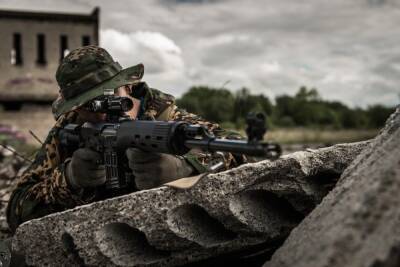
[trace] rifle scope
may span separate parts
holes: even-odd
[[[85,106],[88,110],[92,112],[107,113],[111,112],[114,113],[121,112],[125,112],[131,110],[133,107],[133,103],[131,99],[127,97],[117,96],[106,96],[108,97],[104,97],[97,99],[95,99],[87,103]]]

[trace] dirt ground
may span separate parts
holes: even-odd
[[[47,137],[48,132],[55,123],[55,121],[52,115],[51,108],[50,106],[23,106],[22,110],[18,112],[0,111],[0,124],[10,125],[14,127],[26,136],[29,144],[35,145],[39,145],[38,141],[33,138],[29,132],[30,129],[39,139],[43,141]]]

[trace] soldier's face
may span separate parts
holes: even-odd
[[[130,98],[132,100],[133,104],[133,108],[125,113],[127,115],[132,119],[136,119],[140,106],[140,100],[137,99],[132,97],[130,94],[132,89],[132,86],[130,85],[127,85],[117,88],[115,94],[119,96],[126,97]]]
[[[116,89],[115,91],[115,95],[120,96],[127,97],[131,99],[133,103],[134,104],[132,109],[124,113],[127,115],[132,119],[136,119],[140,106],[140,100],[137,99],[130,96],[131,88],[131,86],[126,85],[128,86],[122,86]],[[83,122],[90,122],[95,123],[104,122],[106,119],[106,114],[104,113],[92,112],[82,108],[78,108],[77,111],[79,115],[79,120]]]

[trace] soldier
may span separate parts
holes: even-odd
[[[61,91],[59,97],[53,104],[53,113],[56,119],[56,124],[50,131],[43,145],[37,154],[35,160],[19,179],[18,184],[11,197],[7,209],[7,220],[10,227],[14,232],[18,225],[25,221],[52,213],[95,201],[103,199],[100,188],[105,182],[105,167],[97,163],[102,156],[98,153],[87,148],[81,148],[71,152],[64,151],[58,142],[58,131],[68,123],[100,122],[105,119],[105,114],[91,112],[85,109],[85,103],[104,94],[104,89],[114,89],[115,95],[126,96],[132,99],[134,106],[127,114],[130,118],[142,120],[186,121],[193,124],[203,124],[212,132],[218,136],[224,136],[224,131],[216,124],[204,121],[200,117],[180,109],[175,104],[174,97],[147,86],[145,82],[141,81],[144,69],[142,64],[123,69],[118,63],[114,61],[107,51],[97,46],[86,46],[74,50],[63,59],[56,73],[56,78]],[[175,179],[205,172],[209,163],[213,160],[213,156],[200,152],[192,151],[183,156],[179,156],[157,153],[148,153],[132,148],[127,150],[126,155],[135,178],[136,189],[140,190],[156,187]],[[225,168],[238,165],[244,158],[236,158],[228,153],[224,153]]]

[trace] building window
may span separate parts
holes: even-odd
[[[11,51],[11,64],[19,66],[23,64],[22,53],[22,41],[21,34],[19,33],[14,33],[13,36],[13,47]]]
[[[90,45],[90,36],[86,35],[85,35],[83,36],[82,37],[82,46],[85,46]]]
[[[46,50],[45,39],[45,35],[43,34],[38,34],[37,37],[37,64],[41,65],[45,65],[47,63],[46,58]]]
[[[69,52],[68,45],[68,37],[65,35],[61,35],[60,38],[60,60],[61,60],[66,56],[67,56],[70,51]]]

